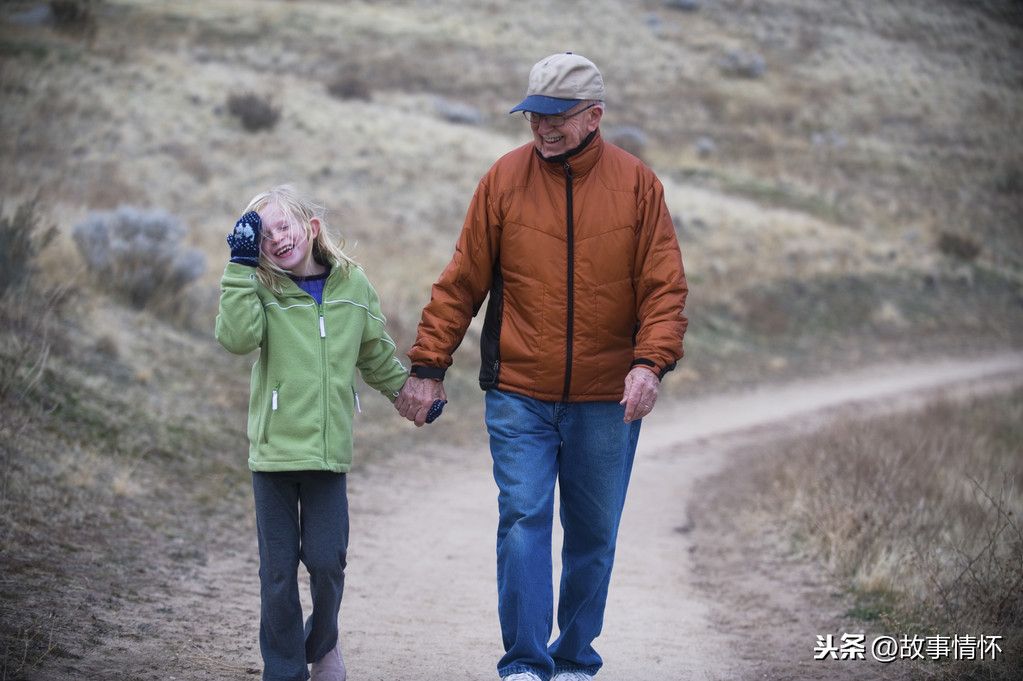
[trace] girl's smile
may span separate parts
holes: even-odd
[[[283,248],[276,251],[274,255],[279,258],[283,258],[294,249],[294,246],[289,244]]]

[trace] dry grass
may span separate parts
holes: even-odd
[[[168,575],[190,568],[203,559],[211,521],[239,523],[246,507],[242,457],[236,456],[236,443],[244,439],[244,385],[227,374],[207,374],[211,365],[225,366],[212,344],[150,317],[83,295],[53,296],[34,289],[20,299],[9,292],[0,303],[0,491],[0,679],[19,679],[48,658],[73,659],[87,646],[96,645],[117,631],[114,614],[132,611],[175,581]]]
[[[866,11],[834,6],[823,23],[811,2],[711,3],[700,13],[671,12],[658,2],[607,3],[564,27],[541,28],[526,18],[532,6],[447,8],[443,2],[398,8],[387,5],[272,2],[249,4],[185,2],[166,7],[122,0],[105,3],[97,33],[88,43],[33,27],[7,28],[2,87],[14,96],[5,105],[4,156],[34,160],[6,170],[0,190],[16,197],[43,190],[47,212],[74,218],[123,203],[173,210],[189,223],[194,241],[215,263],[224,256],[223,234],[248,197],[276,181],[296,181],[334,209],[358,213],[342,229],[383,264],[377,277],[385,301],[402,296],[406,282],[389,282],[396,269],[416,274],[417,282],[430,281],[447,254],[477,178],[498,155],[528,137],[521,121],[504,113],[521,91],[525,72],[537,57],[565,44],[603,64],[611,98],[607,124],[632,126],[648,136],[647,157],[665,180],[673,213],[686,224],[703,223],[709,228],[685,247],[693,274],[715,273],[704,295],[723,301],[778,275],[813,276],[818,267],[865,274],[897,266],[910,276],[933,269],[938,234],[969,229],[984,247],[980,260],[1019,270],[1023,248],[1011,227],[1020,202],[1020,150],[1013,145],[1023,104],[1019,91],[1012,6],[968,9],[919,1]],[[281,104],[276,129],[252,135],[228,115],[223,102],[230,92],[253,92]],[[737,77],[721,64],[734,51],[761,54],[768,67],[760,79]],[[453,124],[438,113],[438,98],[481,112],[478,125]],[[339,99],[329,93],[340,72],[357,75],[366,96]],[[716,153],[703,158],[693,150],[701,136],[714,140]],[[211,266],[206,283],[214,286],[219,270]],[[412,306],[397,309],[403,318],[415,314]],[[834,244],[822,259],[819,242]]]
[[[1023,653],[1023,461],[1023,392],[968,403],[936,402],[919,413],[896,417],[843,421],[821,432],[758,455],[748,475],[761,481],[758,524],[776,527],[779,544],[821,562],[841,586],[857,596],[852,616],[880,620],[888,632],[912,635],[1001,635],[1002,660],[985,671],[972,667],[973,678],[1015,679],[1015,664]],[[965,671],[954,665],[939,671],[950,679]]]

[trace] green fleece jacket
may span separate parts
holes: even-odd
[[[254,471],[326,470],[345,474],[350,470],[353,452],[353,418],[357,408],[356,369],[368,385],[394,401],[407,376],[407,370],[395,356],[396,346],[387,334],[377,295],[361,268],[334,266],[326,282],[321,306],[293,282],[287,281],[280,296],[262,285],[249,266],[229,262],[222,277],[220,305],[215,328],[216,339],[230,352],[243,355],[259,348],[259,356],[252,368],[247,431],[250,443],[248,467]]]

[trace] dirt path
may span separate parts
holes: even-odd
[[[792,678],[839,678],[834,671],[812,666],[813,630],[822,631],[838,613],[821,600],[824,587],[790,574],[781,576],[732,564],[726,568],[747,595],[754,594],[738,619],[725,616],[734,604],[717,581],[699,578],[694,571],[694,550],[709,538],[694,531],[686,512],[692,500],[715,493],[703,484],[729,464],[728,452],[745,437],[767,437],[817,425],[840,410],[905,409],[942,392],[954,394],[989,391],[1023,384],[1023,354],[1008,354],[986,359],[881,367],[849,375],[664,406],[646,420],[625,515],[604,632],[596,644],[605,660],[601,681],[660,681],[751,678],[765,667],[791,662]],[[422,455],[366,467],[351,479],[352,541],[347,591],[342,609],[343,643],[352,681],[425,681],[429,679],[493,679],[501,642],[496,618],[493,551],[497,501],[483,429],[478,449],[442,450],[426,436]],[[178,615],[189,612],[189,642],[179,655],[183,670],[167,679],[250,678],[260,666],[257,645],[258,588],[254,543],[211,562],[181,586],[182,602],[171,605]],[[716,537],[725,548],[735,537]]]

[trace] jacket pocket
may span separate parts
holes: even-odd
[[[265,408],[264,413],[262,435],[262,442],[267,443],[269,440],[269,433],[272,419],[279,406],[279,393],[280,383],[278,382],[274,387],[270,394],[268,403]]]

